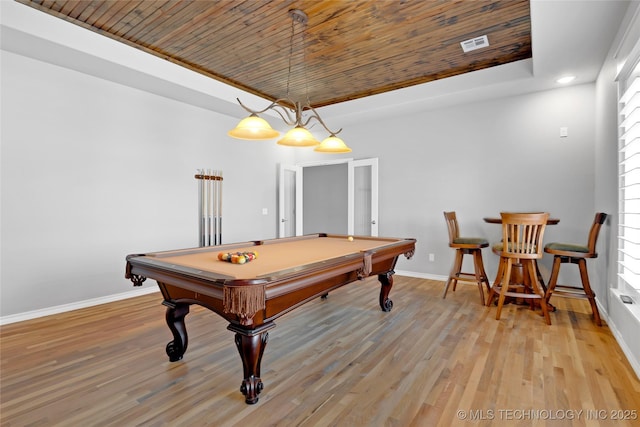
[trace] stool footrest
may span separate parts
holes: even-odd
[[[465,273],[461,272],[456,274],[456,277],[461,280],[466,281],[467,279],[474,282],[477,282],[476,274],[472,273]],[[486,276],[479,275],[481,279],[486,279]]]
[[[555,296],[564,297],[575,298],[588,299],[596,295],[588,295],[583,288],[579,287],[570,286],[562,285],[556,285],[554,289],[551,291],[551,295]]]
[[[533,293],[524,293],[507,291],[506,293],[505,291],[505,296],[517,298],[530,299],[543,299],[544,297],[540,295]]]

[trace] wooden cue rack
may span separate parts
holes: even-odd
[[[222,244],[222,190],[223,176],[222,171],[207,169],[199,169],[195,177],[198,181],[199,205],[198,219],[199,223],[199,247],[219,245]]]

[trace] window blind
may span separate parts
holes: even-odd
[[[619,144],[619,212],[618,248],[618,263],[619,287],[624,288],[628,286],[640,292],[640,65],[637,65],[627,80],[621,82],[621,94],[619,98],[620,115]]]

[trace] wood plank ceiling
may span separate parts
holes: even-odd
[[[529,0],[477,0],[455,1],[433,0],[201,0],[197,1],[145,0],[94,1],[90,0],[16,0],[22,3],[224,82],[271,100],[286,97],[298,101],[309,99],[311,105],[317,107],[342,102],[532,57]],[[460,42],[484,35],[488,36],[489,46],[464,54]],[[293,24],[289,9],[300,9],[308,15],[307,25]]]

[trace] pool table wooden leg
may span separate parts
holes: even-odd
[[[188,342],[188,337],[184,320],[186,315],[189,313],[189,304],[184,304],[174,303],[164,300],[163,305],[167,306],[166,317],[165,315],[166,321],[173,335],[174,339],[167,344],[166,348],[166,352],[172,362],[181,360],[187,348]]]
[[[393,274],[396,273],[392,270],[382,274],[378,274],[378,279],[381,284],[381,288],[379,300],[380,305],[381,309],[385,312],[390,312],[393,306],[393,301],[388,298],[390,292],[393,285]]]
[[[245,395],[245,402],[248,404],[254,404],[258,402],[258,397],[264,386],[260,377],[260,369],[261,361],[268,338],[268,332],[264,332],[253,335],[248,335],[236,332],[235,337],[235,343],[241,357],[243,365],[244,378],[239,390]]]

